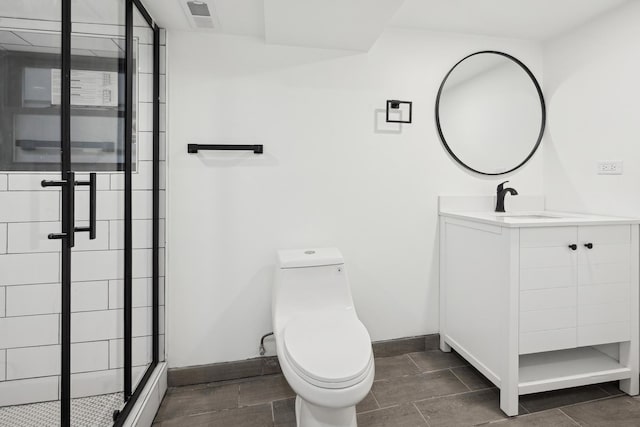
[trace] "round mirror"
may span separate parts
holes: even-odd
[[[493,51],[483,51],[469,55],[457,63],[446,75],[440,87],[436,101],[436,121],[439,134],[445,147],[454,159],[466,168],[483,175],[498,175],[510,172],[518,168],[531,158],[541,141],[545,124],[545,103],[539,84],[529,69],[519,60],[505,53]]]

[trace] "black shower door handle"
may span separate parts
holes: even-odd
[[[89,177],[89,181],[76,181],[74,185],[83,186],[89,186],[89,194],[90,198],[89,203],[89,227],[74,227],[75,232],[89,232],[89,239],[96,239],[96,173],[90,173]]]
[[[51,233],[48,235],[48,239],[66,239],[67,243],[69,247],[74,247],[75,243],[75,173],[70,171],[66,172],[66,178],[58,181],[43,180],[40,185],[43,187],[61,187],[62,195],[62,232],[58,233]]]

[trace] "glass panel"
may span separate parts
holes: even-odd
[[[152,237],[153,211],[152,207],[153,171],[152,157],[145,155],[138,163],[138,169],[132,174],[133,190],[132,198],[134,207],[132,228],[133,240],[133,304],[132,327],[133,332],[132,355],[132,382],[134,391],[152,361]],[[139,145],[140,153],[153,153],[153,33],[138,9],[134,6],[134,79],[133,120],[134,125],[133,134],[134,146]]]
[[[96,240],[89,240],[88,232],[77,232],[72,259],[71,372],[71,394],[73,401],[86,402],[81,411],[72,411],[72,425],[109,426],[113,424],[113,411],[123,408],[124,348],[124,175],[123,171],[125,130],[125,0],[72,0],[71,111],[71,158],[77,181],[87,181],[91,172],[97,172],[96,223]],[[90,193],[88,186],[77,186],[76,191],[76,227],[89,227]]]
[[[52,102],[52,89],[60,86],[60,78],[45,70],[61,67],[61,2],[57,0],[0,1],[0,425],[12,426],[31,425],[60,425],[59,387],[60,381],[60,240],[47,240],[48,233],[60,232],[60,189],[56,187],[42,188],[39,182],[44,179],[59,180],[60,144],[60,108]],[[22,165],[39,156],[31,147],[45,141],[43,151],[55,153],[53,161],[48,164],[49,174],[15,172],[32,170]]]
[[[72,161],[76,171],[124,171],[125,99],[125,42],[125,0],[86,0],[73,2],[72,17],[73,24],[72,51],[71,98],[72,110],[71,129]]]
[[[0,6],[0,53],[2,60],[0,89],[2,98],[0,136],[0,169],[7,171],[58,171],[60,162],[60,112],[59,101],[55,102],[55,91],[60,89],[60,76],[52,74],[52,70],[61,68],[61,1],[32,0],[24,2],[3,2]],[[39,11],[37,20],[32,18],[34,9]]]

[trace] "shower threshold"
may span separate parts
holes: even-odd
[[[100,427],[113,426],[113,412],[120,409],[124,406],[123,393],[114,393],[110,394],[71,399],[71,427],[77,427]],[[0,427],[27,427],[60,426],[60,401],[50,401],[46,402],[0,407]]]

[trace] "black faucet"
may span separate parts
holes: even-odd
[[[518,195],[518,192],[513,188],[504,188],[504,184],[510,181],[504,181],[497,186],[497,196],[495,212],[505,212],[504,206],[504,202],[506,194],[509,193],[512,195]]]

